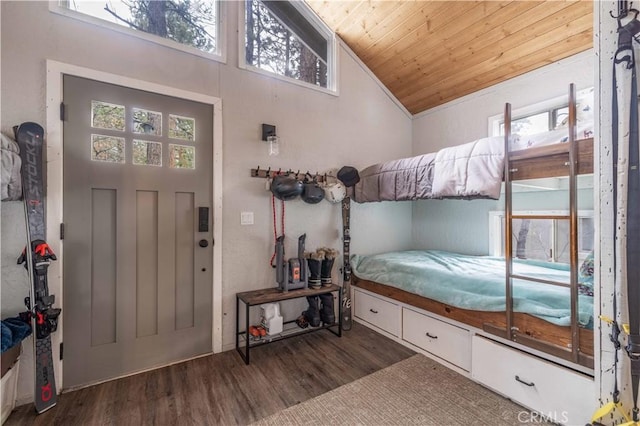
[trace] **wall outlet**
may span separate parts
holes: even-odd
[[[241,212],[241,225],[253,225],[254,223],[254,212],[248,212],[244,211],[246,212]]]

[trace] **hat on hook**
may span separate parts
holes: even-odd
[[[325,199],[332,203],[338,203],[342,201],[346,196],[346,189],[343,183],[339,182],[324,185]]]
[[[289,175],[277,175],[272,180],[270,189],[275,197],[281,200],[286,201],[294,199],[302,194],[303,188],[302,182]]]
[[[360,180],[358,170],[351,166],[344,166],[339,170],[337,174],[337,178],[347,187],[351,187],[356,185]]]
[[[322,187],[319,186],[317,182],[306,182],[303,186],[303,190],[301,196],[302,200],[307,203],[312,204],[317,204],[325,198],[325,192]]]

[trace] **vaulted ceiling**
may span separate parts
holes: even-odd
[[[542,1],[361,1],[305,0],[308,4],[330,28],[334,30],[408,110],[415,114],[591,48],[593,43],[593,1]]]

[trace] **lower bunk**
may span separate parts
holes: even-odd
[[[567,287],[545,286],[515,281],[511,339],[506,339],[505,288],[504,259],[487,256],[468,256],[438,251],[409,251],[353,257],[353,314],[356,321],[377,330],[399,342],[424,354],[558,423],[569,424],[586,424],[597,405],[596,391],[593,376],[594,354],[593,331],[593,292],[581,281],[580,310],[578,316],[572,316]],[[542,280],[567,276],[571,273],[563,265],[549,265],[545,262],[520,262],[524,271]],[[570,360],[573,329],[579,333],[579,363]],[[570,327],[572,321],[578,321],[579,327]]]
[[[517,343],[511,344],[468,323],[480,324],[481,320],[474,317],[477,312],[460,309],[436,302],[423,304],[414,295],[377,283],[353,277],[353,313],[355,321],[375,330],[400,343],[435,360],[531,410],[522,412],[522,422],[541,422],[543,417],[559,424],[571,425],[588,423],[591,415],[598,406],[596,387],[593,377],[583,371],[577,371],[543,358],[544,354],[537,351],[524,351]]]

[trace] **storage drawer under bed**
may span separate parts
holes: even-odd
[[[467,371],[471,371],[471,341],[469,331],[407,308],[403,308],[403,316],[402,339],[435,355]]]
[[[597,398],[593,379],[576,372],[530,355],[477,335],[472,337],[472,378],[477,381],[517,402],[554,420],[559,423],[571,425],[586,424],[596,407]]]
[[[355,316],[360,319],[365,321],[397,337],[400,337],[400,306],[396,304],[368,294],[358,290],[354,291]]]

